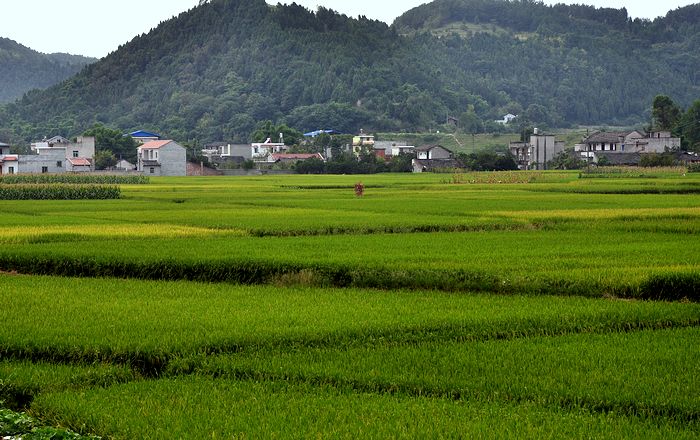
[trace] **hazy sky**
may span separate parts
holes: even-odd
[[[105,56],[140,33],[146,33],[163,21],[198,4],[198,0],[127,0],[111,1],[89,0],[0,0],[0,37],[9,38],[40,52],[64,52],[99,57]],[[313,10],[320,4],[350,16],[363,15],[390,23],[404,12],[428,1],[424,0],[293,0]],[[562,3],[576,3],[591,4],[601,7],[626,8],[632,17],[652,18],[665,15],[669,10],[694,3],[699,0],[544,0],[547,4]],[[277,0],[268,0],[268,3],[277,3]]]

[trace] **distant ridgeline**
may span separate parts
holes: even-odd
[[[52,54],[42,54],[19,44],[14,41],[0,37],[0,103],[6,103],[22,97],[22,95],[30,90],[38,88],[42,89],[56,84],[77,73],[86,65],[97,60],[91,58],[60,53]]]
[[[203,144],[214,140],[248,141],[258,121],[269,119],[305,131],[330,128],[352,134],[361,128],[390,131],[434,129],[449,120],[466,132],[480,132],[505,114],[520,115],[520,121],[560,128],[572,124],[634,124],[650,121],[650,103],[657,94],[669,95],[684,108],[700,95],[700,4],[682,8],[654,21],[630,20],[626,11],[582,6],[549,6],[533,1],[477,0],[439,0],[408,11],[391,26],[364,18],[352,19],[321,7],[315,13],[295,4],[270,6],[263,0],[211,0],[167,21],[146,35],[139,36],[65,82],[44,91],[32,91],[21,100],[0,109],[0,140],[21,142],[53,133],[72,136],[99,122],[122,129],[147,126],[176,139],[194,139]]]

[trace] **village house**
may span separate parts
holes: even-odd
[[[252,160],[259,162],[269,162],[269,157],[273,154],[285,153],[288,151],[288,147],[282,142],[277,143],[273,143],[269,137],[265,142],[261,143],[253,143],[250,148]]]
[[[50,173],[56,174],[67,172],[89,172],[94,171],[95,137],[78,137],[76,141],[72,142],[60,135],[52,138],[32,143],[31,150],[36,154],[20,155],[9,155],[9,147],[5,143],[0,149],[0,173],[5,174],[23,173],[27,174]]]
[[[210,163],[217,163],[232,162],[240,163],[253,159],[251,145],[247,144],[235,144],[228,142],[220,141],[206,144],[204,149],[202,149],[202,155],[206,157]]]
[[[584,139],[582,143],[575,146],[575,151],[580,153],[581,157],[592,159],[596,152],[631,153],[662,153],[680,149],[681,145],[681,139],[673,137],[671,133],[666,131],[654,132],[647,134],[636,130],[631,131],[613,132],[596,132]]]
[[[495,120],[494,122],[498,124],[505,125],[509,124],[519,116],[515,115],[508,113],[510,114],[505,115],[502,120]]]
[[[137,170],[145,175],[154,176],[187,176],[186,149],[174,141],[170,140],[159,140],[147,142],[137,148]]]
[[[358,156],[364,151],[374,151],[375,140],[375,136],[365,134],[361,128],[359,136],[353,137],[352,150],[354,155]]]
[[[430,146],[424,146],[415,148],[416,157],[412,162],[414,172],[418,173],[425,172],[429,172],[444,169],[462,168],[462,164],[454,158],[454,154],[448,149],[439,145],[432,145]]]
[[[565,150],[565,142],[557,141],[555,135],[542,134],[539,129],[535,129],[528,142],[510,142],[509,149],[515,160],[520,170],[543,170],[547,169],[547,163],[560,153]]]
[[[0,175],[7,174],[16,174],[18,169],[18,162],[19,156],[10,154],[10,145],[4,143],[0,143]]]
[[[137,166],[128,161],[124,159],[118,161],[114,168],[117,171],[132,171],[136,170]]]

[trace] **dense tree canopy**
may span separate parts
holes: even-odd
[[[0,103],[10,102],[21,97],[25,93],[32,89],[49,87],[77,73],[86,65],[97,60],[91,58],[65,54],[42,54],[26,47],[12,40],[0,37]]]
[[[250,141],[260,120],[305,131],[333,129],[348,133],[376,129],[406,131],[436,129],[450,117],[458,118],[464,131],[479,132],[507,113],[515,113],[532,126],[564,127],[573,124],[634,124],[650,120],[649,103],[659,94],[675,97],[681,107],[691,106],[691,97],[700,96],[700,23],[696,18],[700,5],[683,8],[653,22],[630,19],[625,10],[562,5],[550,6],[532,0],[440,0],[409,11],[392,26],[364,18],[352,19],[321,7],[316,13],[295,4],[270,6],[263,0],[212,0],[162,24],[148,34],[138,37],[74,77],[45,91],[29,92],[23,99],[0,110],[0,128],[19,143],[49,134],[76,135],[100,122],[126,132],[147,126],[181,142]]]

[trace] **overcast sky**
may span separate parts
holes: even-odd
[[[9,38],[33,49],[44,53],[65,52],[96,57],[102,57],[141,33],[146,33],[161,22],[195,6],[199,0],[125,0],[111,1],[89,0],[1,0],[0,13],[0,37]],[[362,15],[390,23],[404,12],[428,1],[422,0],[294,0],[314,11],[319,4],[350,16]],[[664,15],[670,10],[695,3],[699,0],[544,0],[547,4],[562,3],[576,3],[591,4],[601,7],[626,8],[632,17],[653,18]],[[269,4],[277,1],[268,0]]]

